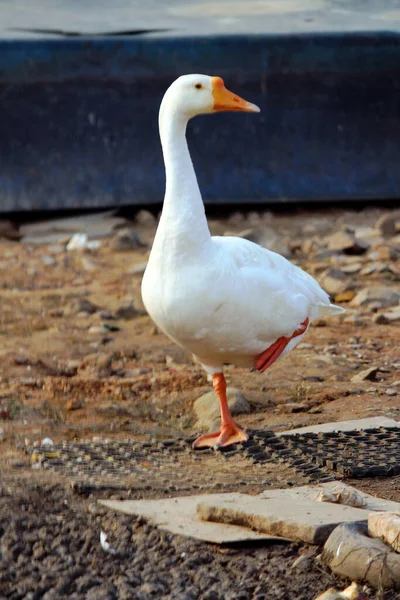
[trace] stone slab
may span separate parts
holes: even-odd
[[[354,487],[338,481],[334,481],[312,486],[303,486],[295,488],[280,489],[266,490],[258,496],[263,499],[288,499],[294,501],[315,500],[318,495],[321,491],[328,492],[334,492],[344,490],[350,492],[356,492],[362,496],[366,502],[366,504],[363,510],[368,511],[385,511],[400,512],[400,502],[396,502],[376,497],[361,491]]]
[[[276,435],[289,435],[309,433],[326,433],[340,431],[367,430],[382,427],[388,428],[395,427],[399,428],[400,424],[398,421],[385,417],[373,417],[371,418],[360,419],[340,422],[332,422],[299,428],[276,433]]]
[[[196,508],[198,504],[209,499],[215,502],[231,496],[237,496],[237,494],[214,494],[212,495],[197,495],[184,497],[154,500],[125,501],[99,500],[99,503],[106,507],[126,514],[142,516],[152,524],[159,528],[173,533],[216,544],[227,544],[257,541],[276,542],[287,542],[291,540],[253,531],[244,527],[227,524],[202,521],[197,514]]]
[[[381,540],[390,545],[396,552],[400,553],[400,508],[398,513],[382,512],[370,513],[368,517],[368,528],[369,534],[373,537]]]
[[[291,498],[281,498],[267,499],[241,494],[232,494],[230,498],[222,496],[219,500],[205,499],[198,503],[197,510],[199,516],[204,520],[248,527],[259,532],[282,536],[293,540],[314,544],[323,543],[337,526],[344,522],[367,521],[367,515],[366,511],[352,507],[328,503],[322,503],[309,500],[295,500]]]

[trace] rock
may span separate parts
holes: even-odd
[[[145,246],[138,235],[133,229],[125,228],[118,231],[111,241],[111,246],[112,250],[117,251],[128,251],[141,249]]]
[[[112,365],[113,355],[105,353],[95,353],[86,356],[80,365],[78,372],[79,375],[82,376],[101,378],[109,377],[112,372]]]
[[[76,313],[86,313],[90,315],[95,313],[101,308],[86,298],[82,298],[74,301],[71,305],[71,310]]]
[[[257,228],[253,228],[244,230],[236,235],[253,242],[263,247],[282,255],[286,257],[291,257],[292,253],[287,243],[270,227],[261,227]]]
[[[156,219],[155,217],[150,211],[142,209],[136,214],[135,221],[138,225],[145,226],[152,226],[156,224]]]
[[[193,406],[197,419],[195,427],[197,429],[210,429],[218,423],[216,423],[220,418],[220,411],[217,397],[214,391],[210,391],[202,396],[195,401]],[[232,414],[236,415],[250,412],[250,406],[249,404],[243,395],[238,389],[227,387],[227,394],[228,404]]]
[[[334,268],[330,268],[321,275],[320,282],[321,286],[325,289],[328,294],[334,296],[342,293],[346,291],[351,285],[351,281],[349,281],[344,273],[340,269]]]
[[[376,376],[379,371],[379,367],[374,366],[366,369],[358,373],[351,378],[351,381],[357,383],[357,382],[361,382],[367,380],[372,381],[376,381]]]
[[[115,318],[111,311],[105,310],[101,310],[99,313],[99,317],[103,320],[112,320]]]
[[[328,243],[328,250],[345,252],[347,254],[360,255],[365,253],[369,249],[369,244],[364,240],[356,238],[355,235],[345,232],[339,231],[327,237]]]
[[[400,513],[393,513],[384,511],[386,512],[373,512],[368,515],[368,532],[373,537],[381,540],[392,547],[396,552],[400,552]]]
[[[365,288],[360,291],[351,302],[351,306],[357,307],[367,305],[373,302],[380,302],[383,307],[395,306],[399,304],[400,298],[400,292],[390,287],[382,286],[374,286]]]
[[[266,499],[237,493],[231,495],[235,497],[217,500],[205,500],[197,505],[197,513],[202,520],[242,526],[263,533],[278,535],[293,540],[313,544],[319,544],[324,542],[339,523],[357,521],[367,521],[367,512],[360,509],[347,506],[303,500],[294,501],[288,498]]]
[[[93,326],[89,328],[88,333],[92,335],[104,335],[109,333],[109,329],[106,327],[102,325],[98,326]]]
[[[130,320],[146,314],[144,311],[135,308],[133,304],[129,303],[130,304],[124,304],[120,306],[117,310],[115,314],[116,319]]]
[[[352,263],[345,265],[342,266],[341,269],[345,274],[354,274],[359,272],[362,268],[362,264],[358,262],[354,262],[356,263]]]
[[[143,275],[146,269],[147,265],[147,261],[143,261],[145,262],[141,262],[134,265],[129,269],[129,273],[133,274],[134,275]]]
[[[382,542],[368,537],[368,525],[363,523],[343,523],[332,532],[325,544],[322,558],[332,571],[340,576],[359,581],[366,581],[376,589],[383,588],[393,588],[400,589],[400,555],[389,548]]]
[[[77,233],[72,236],[67,244],[66,249],[68,251],[84,250],[84,249],[88,248],[88,237],[86,233]]]
[[[353,290],[349,290],[342,292],[335,295],[334,298],[335,303],[348,302],[349,302],[356,296],[356,292]]]
[[[0,239],[3,238],[13,240],[18,240],[22,237],[18,229],[17,225],[10,221],[3,218],[0,222]]]
[[[388,388],[385,393],[386,395],[391,396],[395,396],[397,395],[397,391],[391,388]]]
[[[83,404],[81,399],[74,398],[76,399],[71,399],[67,401],[66,408],[67,411],[72,411],[76,410],[81,409]]]
[[[379,313],[375,315],[374,314],[373,320],[375,323],[380,324],[391,324],[400,321],[400,307],[396,307],[389,311],[388,311],[384,313]]]
[[[308,407],[307,405],[299,403],[290,402],[283,404],[279,404],[278,407],[283,413],[296,413],[303,412],[307,411]]]
[[[400,218],[398,214],[397,215],[388,213],[381,216],[375,224],[375,228],[379,230],[381,234],[385,237],[390,237],[395,236],[397,232],[396,223]]]

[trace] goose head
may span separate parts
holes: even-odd
[[[165,94],[162,105],[166,104],[174,106],[175,110],[188,119],[197,115],[225,111],[250,112],[261,112],[258,107],[227,90],[221,77],[195,74],[181,76],[173,82]]]

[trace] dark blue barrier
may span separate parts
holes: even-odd
[[[261,115],[222,114],[194,119],[187,134],[204,199],[209,203],[275,202],[350,199],[382,199],[399,197],[400,184],[400,68],[400,38],[398,34],[372,33],[183,37],[151,36],[145,37],[79,38],[2,40],[0,44],[0,211],[116,206],[159,203],[163,198],[164,175],[156,115],[164,91],[178,75],[194,72],[222,75],[228,88],[262,107]]]

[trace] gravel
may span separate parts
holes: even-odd
[[[97,505],[94,497],[84,498],[73,494],[60,485],[30,488],[15,495],[0,495],[0,597],[12,600],[57,600],[64,597],[73,600],[145,600],[149,599],[212,600],[311,600],[330,586],[336,585],[343,588],[346,583],[330,574],[315,558],[319,550],[315,548],[307,549],[298,543],[287,546],[256,545],[226,548],[209,545],[157,530],[141,519],[113,513]],[[111,547],[115,549],[115,554],[108,553],[100,545],[100,531],[105,532]],[[371,599],[395,600],[396,595],[371,596]],[[298,560],[306,551],[308,557],[307,568],[300,567],[304,561]]]

